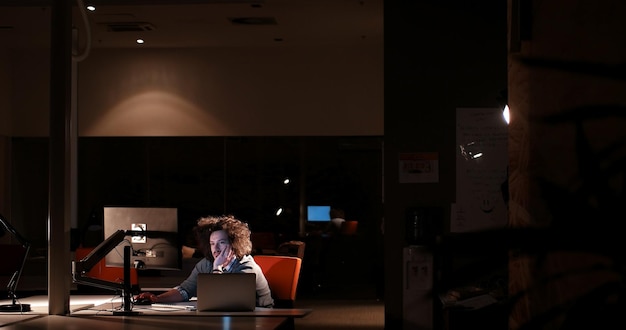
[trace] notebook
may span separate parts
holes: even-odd
[[[222,274],[208,273],[199,273],[197,281],[197,311],[254,311],[256,304],[256,275],[253,273],[226,273]]]

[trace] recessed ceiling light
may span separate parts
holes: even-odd
[[[96,9],[96,7],[92,5],[87,5],[86,9],[90,11],[95,11]]]
[[[136,41],[137,44],[143,44],[144,42],[144,40],[140,38],[139,37]]]

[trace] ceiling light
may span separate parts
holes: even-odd
[[[144,40],[140,38],[139,37],[136,41],[137,44],[143,44],[144,42]]]
[[[90,11],[95,11],[96,9],[97,8],[93,5],[87,5],[86,9]]]

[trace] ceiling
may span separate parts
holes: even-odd
[[[96,4],[96,12],[87,12],[89,30],[85,29],[85,24],[77,5],[73,7],[73,26],[77,28],[80,45],[84,47],[89,39],[93,48],[106,47],[122,48],[131,47],[228,47],[355,45],[383,45],[383,0],[207,0],[185,1],[163,0],[159,1],[137,0],[116,1],[96,0],[83,0],[85,4]],[[51,1],[0,0],[0,47],[33,47],[49,45]],[[143,45],[136,44],[137,37],[146,40]]]

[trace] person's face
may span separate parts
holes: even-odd
[[[211,252],[214,258],[216,258],[223,251],[228,247],[230,247],[231,243],[225,230],[219,230],[211,233],[209,241]]]

